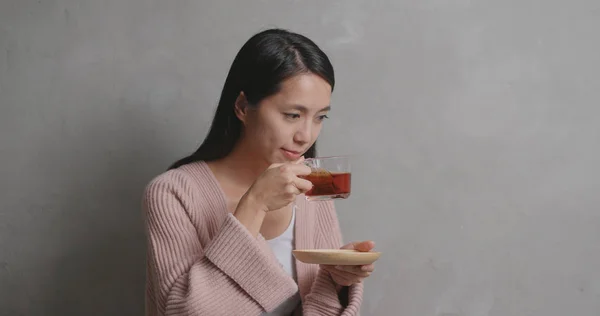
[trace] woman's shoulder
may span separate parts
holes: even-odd
[[[166,221],[176,222],[180,225],[184,225],[188,219],[198,232],[213,234],[215,229],[214,223],[219,223],[224,220],[226,212],[221,212],[222,201],[218,189],[211,183],[210,174],[206,174],[206,166],[201,163],[194,163],[165,171],[151,179],[145,188],[142,200],[142,210],[146,218],[161,222]]]
[[[192,198],[201,196],[205,193],[213,196],[215,188],[205,162],[199,161],[162,172],[149,181],[145,188],[144,195],[146,198],[151,197],[157,194],[175,194],[179,199]]]

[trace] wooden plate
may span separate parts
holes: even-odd
[[[293,250],[293,254],[299,261],[310,264],[339,265],[364,265],[373,263],[380,257],[381,253],[379,252],[362,252],[354,250],[336,249],[304,249],[300,250]]]

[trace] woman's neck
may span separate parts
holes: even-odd
[[[236,146],[235,146],[231,153],[219,161],[217,163],[221,173],[229,179],[233,180],[241,186],[249,188],[265,169],[266,170],[270,165],[263,159],[255,154],[248,146],[241,142]]]

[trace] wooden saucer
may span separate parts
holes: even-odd
[[[304,263],[313,264],[336,265],[364,265],[373,263],[380,257],[381,253],[379,252],[361,252],[356,250],[336,249],[304,249],[302,250],[293,250],[293,255],[300,261]]]

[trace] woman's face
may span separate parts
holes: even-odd
[[[328,82],[316,75],[309,73],[294,76],[282,82],[280,92],[264,99],[254,108],[246,107],[245,111],[237,112],[244,125],[244,141],[249,142],[252,148],[256,150],[256,154],[270,164],[297,160],[314,144],[321,130],[322,125],[330,108],[331,88]]]

